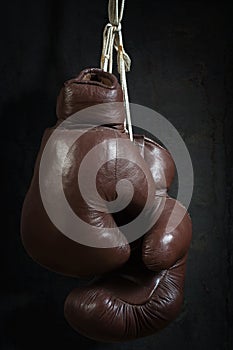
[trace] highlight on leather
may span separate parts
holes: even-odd
[[[153,141],[141,135],[134,135],[134,143],[130,142],[124,127],[125,116],[122,90],[115,76],[99,69],[92,68],[82,71],[77,77],[66,82],[60,92],[57,102],[57,112],[58,120],[55,126],[45,131],[35,166],[33,177],[23,205],[21,223],[21,234],[23,245],[30,256],[38,263],[51,270],[68,276],[81,277],[94,277],[87,286],[77,288],[68,295],[64,308],[65,319],[74,329],[86,337],[105,342],[117,342],[130,340],[153,334],[171,322],[179,314],[183,300],[186,263],[192,232],[192,227],[190,217],[182,205],[168,196],[167,192],[172,183],[175,172],[174,162],[168,151]],[[64,198],[74,217],[78,217],[82,224],[73,225],[62,205]],[[139,216],[144,230],[143,235],[137,236],[136,231],[141,229],[140,225],[131,225]],[[74,236],[65,234],[62,228],[72,228]],[[58,226],[53,219],[53,214],[57,218]],[[84,113],[87,107],[90,113]],[[80,115],[79,119],[75,118],[76,114]]]
[[[165,327],[176,318],[179,313],[183,303],[186,263],[192,232],[191,219],[183,206],[172,198],[166,196],[164,209],[159,219],[151,230],[140,239],[130,245],[132,254],[126,264],[121,268],[96,279],[86,287],[80,287],[72,291],[66,299],[64,310],[65,316],[68,322],[75,330],[84,335],[95,340],[107,342],[120,342],[127,341],[153,334]],[[168,178],[174,175],[174,164],[166,150],[151,140],[143,137],[144,154],[155,180],[160,178],[159,171],[162,163],[165,168],[170,169],[171,173],[167,173]],[[169,222],[173,208],[176,208],[176,215],[182,218],[178,227],[172,227],[172,222]],[[142,145],[142,136],[136,136],[136,141],[139,140],[138,144]]]
[[[25,199],[22,211],[21,228],[22,241],[27,252],[35,261],[51,270],[70,276],[83,277],[109,272],[120,267],[130,258],[130,248],[127,237],[119,228],[119,224],[108,207],[112,203],[117,202],[119,183],[123,188],[121,200],[131,195],[126,193],[130,183],[132,188],[132,197],[125,210],[121,208],[120,213],[129,220],[139,215],[145,207],[149,197],[151,204],[144,217],[144,221],[147,225],[154,216],[152,211],[155,185],[150,171],[138,148],[128,140],[128,136],[124,131],[124,117],[122,99],[122,90],[115,76],[97,69],[88,69],[81,72],[79,76],[65,83],[58,97],[58,122],[56,126],[45,131],[37,159],[31,184]],[[103,145],[101,151],[90,158],[84,173],[81,179],[84,184],[84,191],[81,191],[78,176],[82,169],[84,161],[99,144]],[[71,125],[62,126],[61,120],[74,116],[85,106],[89,106],[88,111],[92,110],[77,120]],[[79,219],[80,225],[72,225],[62,205],[63,194],[73,214]],[[96,190],[95,197],[90,185],[94,169],[99,169],[94,183]],[[65,235],[60,227],[73,228],[75,238]],[[48,211],[46,205],[49,201],[53,213],[61,226],[56,225]],[[41,164],[44,158],[45,149],[47,158],[45,165],[41,172]],[[58,188],[57,177],[62,179],[62,189]],[[96,121],[97,125],[101,119],[100,126],[89,128]],[[70,142],[74,135],[79,136],[77,140]],[[122,143],[129,141],[127,147],[121,147]],[[91,107],[97,104],[101,107],[96,110]],[[109,109],[109,102],[111,107],[113,102],[117,102],[114,107]],[[133,229],[129,234],[134,235]]]

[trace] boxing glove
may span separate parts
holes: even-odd
[[[126,263],[130,255],[130,249],[129,240],[126,236],[127,232],[119,228],[114,216],[115,211],[122,213],[121,203],[126,203],[126,209],[123,216],[127,216],[127,220],[134,218],[143,212],[143,222],[149,225],[154,216],[155,209],[154,202],[155,185],[149,168],[136,145],[130,142],[129,138],[124,129],[124,111],[122,90],[115,76],[98,69],[86,69],[77,77],[65,83],[58,97],[57,106],[58,124],[54,127],[45,131],[36,164],[32,181],[23,205],[21,224],[21,235],[23,244],[27,252],[35,261],[51,270],[70,276],[88,277],[94,275],[99,275],[114,270]],[[95,180],[95,188],[93,188],[94,169],[98,169]],[[133,189],[133,193],[128,194],[129,188]],[[120,182],[121,191],[117,191]],[[134,228],[130,232],[134,237]],[[79,185],[80,179],[82,183],[82,189]]]
[[[131,245],[131,256],[124,266],[112,272],[98,278],[86,286],[80,287],[72,291],[66,299],[64,310],[65,316],[70,325],[81,334],[92,339],[105,342],[122,342],[150,335],[163,328],[177,316],[183,303],[185,273],[187,256],[191,238],[192,228],[190,218],[185,208],[179,202],[167,196],[167,189],[171,184],[175,170],[173,161],[169,153],[158,144],[139,135],[135,140],[151,171],[158,190],[156,195],[164,197],[164,205],[160,217],[154,225],[146,234]]]

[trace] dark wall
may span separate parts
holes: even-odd
[[[55,111],[56,97],[63,81],[73,76],[86,67],[99,65],[103,27],[107,20],[107,1],[52,0],[28,1],[8,1],[1,9],[0,31],[2,38],[0,61],[1,145],[3,166],[3,221],[1,233],[2,246],[1,251],[3,271],[1,275],[0,322],[1,350],[50,349],[190,349],[232,349],[232,288],[232,180],[233,176],[232,129],[233,125],[232,91],[232,34],[233,26],[231,6],[226,1],[205,3],[201,1],[138,1],[128,1],[124,21],[124,34],[126,47],[133,60],[132,70],[128,77],[131,101],[153,108],[168,118],[183,136],[192,158],[195,177],[195,186],[190,211],[193,221],[193,237],[188,264],[184,307],[178,319],[157,335],[128,343],[114,345],[97,343],[80,336],[68,327],[63,317],[63,303],[69,291],[79,283],[74,279],[65,278],[47,271],[36,264],[28,257],[21,244],[19,232],[21,207],[32,176],[33,166],[44,129],[55,122]]]

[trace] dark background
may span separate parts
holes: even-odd
[[[233,19],[231,6],[226,1],[216,2],[190,1],[150,1],[128,0],[123,25],[126,48],[133,60],[132,71],[128,76],[131,101],[153,108],[168,118],[183,136],[192,158],[195,175],[195,187],[192,202],[189,209],[193,220],[193,238],[189,256],[184,307],[178,319],[157,335],[128,343],[114,344],[97,343],[80,336],[67,325],[63,317],[63,303],[70,290],[78,284],[77,280],[59,276],[40,267],[29,258],[21,245],[19,228],[21,207],[32,176],[33,167],[44,129],[56,122],[55,110],[56,98],[63,81],[75,75],[84,68],[99,65],[103,28],[107,21],[107,0],[28,1],[23,0],[1,3],[1,28],[0,81],[2,169],[3,177],[2,219],[1,234],[2,243],[1,252],[3,270],[1,274],[0,321],[1,350],[38,349],[202,349],[232,349],[232,273],[232,167],[233,155],[231,146],[232,142],[233,111],[232,98]]]

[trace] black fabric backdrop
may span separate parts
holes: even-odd
[[[193,239],[189,256],[184,307],[178,319],[157,335],[127,343],[117,344],[102,344],[87,339],[74,332],[66,323],[63,317],[63,302],[69,291],[79,283],[76,279],[66,278],[47,271],[32,261],[23,249],[20,239],[20,214],[23,200],[31,179],[34,163],[44,129],[54,124],[56,118],[55,111],[56,97],[63,81],[76,75],[82,68],[99,65],[103,27],[107,20],[107,0],[99,1],[55,1],[47,0],[22,1],[1,2],[1,36],[0,75],[1,131],[2,168],[3,182],[1,245],[2,269],[1,275],[0,322],[1,350],[38,349],[171,349],[232,349],[232,266],[232,123],[232,32],[233,26],[231,6],[225,0],[217,3],[198,1],[128,1],[123,24],[126,47],[133,60],[132,71],[128,76],[131,101],[153,108],[168,118],[183,136],[192,158],[195,175],[195,187],[190,210],[193,221]]]

